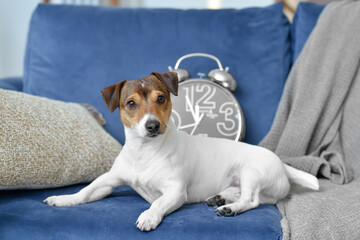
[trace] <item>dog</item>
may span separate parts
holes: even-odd
[[[177,96],[178,90],[178,78],[176,73],[170,72],[160,73],[154,72],[150,76],[136,80],[119,82],[102,90],[103,99],[110,113],[119,107],[121,119],[125,129],[126,143],[109,171],[95,179],[91,184],[74,194],[49,197],[43,201],[51,206],[69,206],[82,204],[102,199],[111,193],[114,188],[121,185],[129,185],[146,200],[151,204],[149,209],[140,214],[135,225],[142,231],[150,231],[156,229],[164,217],[179,208],[184,204],[194,203],[205,201],[208,206],[216,207],[215,213],[220,216],[234,216],[250,209],[256,208],[260,203],[275,204],[288,195],[291,183],[295,183],[310,189],[319,190],[319,184],[316,177],[286,165],[273,152],[261,147],[231,140],[192,136],[182,131],[178,131],[170,119],[172,107],[170,94]]]

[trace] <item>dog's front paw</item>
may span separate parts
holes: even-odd
[[[137,228],[138,228],[142,231],[150,231],[155,229],[160,223],[162,219],[159,215],[154,213],[149,210],[146,210],[139,216],[137,221],[136,224]]]
[[[57,207],[66,206],[71,206],[75,205],[80,204],[76,196],[73,194],[74,195],[69,195],[53,196],[49,197],[43,201],[45,203],[51,206],[59,206]]]

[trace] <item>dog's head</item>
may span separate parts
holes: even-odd
[[[155,137],[161,134],[165,133],[168,121],[170,117],[172,106],[170,96],[171,93],[177,96],[178,90],[178,78],[176,73],[172,72],[159,73],[155,72],[148,77],[130,81],[122,81],[103,89],[101,92],[105,103],[110,112],[113,112],[119,106],[121,119],[124,125],[129,128],[136,130],[141,137]]]

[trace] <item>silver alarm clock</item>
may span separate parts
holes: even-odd
[[[237,141],[241,141],[244,137],[245,133],[245,123],[243,113],[239,103],[232,93],[236,88],[236,82],[229,72],[229,68],[223,69],[222,65],[219,59],[212,55],[203,53],[191,53],[180,58],[176,63],[174,68],[169,67],[169,70],[178,73],[179,83],[178,96],[172,98],[172,113],[171,118],[179,130],[185,131],[191,135],[201,135],[210,137],[225,138]],[[212,59],[217,62],[219,68],[213,70],[208,73],[207,78],[191,78],[187,70],[179,68],[180,62],[189,57],[206,57]]]

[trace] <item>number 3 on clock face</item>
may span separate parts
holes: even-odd
[[[178,129],[187,132],[192,135],[201,135],[211,137],[226,138],[238,141],[242,140],[245,131],[243,114],[237,101],[231,92],[219,85],[208,80],[198,79],[191,79],[179,84],[179,89],[178,96],[172,98],[173,109],[171,117]]]

